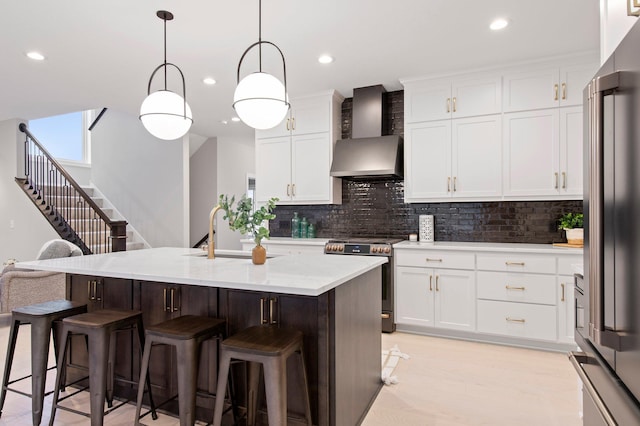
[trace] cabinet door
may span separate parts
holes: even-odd
[[[291,123],[291,111],[290,111],[281,122],[277,125],[270,129],[262,129],[264,130],[256,129],[255,134],[256,139],[271,138],[278,137],[282,137],[290,135]]]
[[[501,125],[501,116],[497,115],[454,120],[452,124],[452,189],[453,197],[481,197],[485,199],[493,197],[499,198],[502,194]]]
[[[562,68],[560,70],[560,106],[583,106],[583,90],[594,75],[598,68],[597,64],[588,64],[586,65],[580,65]]]
[[[542,110],[517,113],[505,114],[503,119],[504,155],[503,176],[504,196],[542,196],[557,195],[559,190],[560,178],[558,170],[559,134],[558,124],[559,118],[559,113],[557,109]]]
[[[410,202],[420,201],[437,198],[446,198],[451,196],[452,183],[451,178],[451,120],[439,121],[409,125],[406,130],[405,155],[405,201]]]
[[[292,109],[290,126],[293,135],[300,135],[314,133],[328,132],[330,128],[331,106],[331,98],[326,96],[312,96],[314,97],[299,98],[291,101]]]
[[[510,112],[530,110],[555,107],[559,105],[560,92],[558,68],[549,68],[547,69],[535,70],[516,73],[511,73],[504,76],[504,89],[503,112]]]
[[[451,117],[452,106],[451,93],[451,82],[447,80],[431,81],[407,83],[404,90],[405,98],[404,103],[405,123],[412,123],[446,119]]]
[[[256,197],[258,202],[266,202],[272,197],[277,197],[282,201],[290,200],[291,186],[291,140],[289,136],[269,139],[261,139],[256,141]]]
[[[560,194],[575,195],[581,198],[583,193],[583,111],[581,106],[564,108],[560,108],[560,171]]]
[[[451,104],[452,118],[458,118],[501,113],[501,105],[502,101],[501,88],[501,77],[491,77],[493,78],[481,79],[457,80],[453,82]]]
[[[471,331],[475,331],[475,276],[473,271],[449,270],[440,269],[434,271],[435,294],[434,307],[435,318],[434,325],[438,327],[452,329]]]
[[[397,267],[396,272],[396,322],[399,324],[405,324],[423,326],[434,326],[434,313],[433,309],[435,284],[434,283],[433,270],[424,268],[402,267]]]
[[[558,283],[558,341],[564,343],[574,344],[575,318],[575,308],[574,285],[573,276],[563,276],[561,275],[557,277]]]
[[[308,202],[329,201],[331,196],[332,179],[329,174],[331,165],[331,143],[329,133],[325,132],[292,137],[292,184],[291,191],[292,199],[298,203]]]

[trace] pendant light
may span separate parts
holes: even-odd
[[[166,22],[173,19],[173,13],[161,10],[157,12],[157,16],[164,21],[164,62],[155,69],[151,75],[148,85],[148,95],[141,105],[139,117],[147,131],[159,139],[168,140],[178,139],[187,133],[193,123],[191,110],[186,101],[186,88],[184,76],[180,68],[166,60]],[[170,66],[174,67],[180,74],[182,82],[183,97],[167,89],[167,69]],[[151,93],[151,86],[155,73],[164,67],[164,89]]]
[[[283,53],[274,43],[261,40],[261,0],[259,0],[259,40],[247,48],[240,60],[237,73],[237,85],[234,95],[233,107],[241,120],[246,124],[255,129],[268,129],[276,126],[284,119],[289,110],[290,106],[288,99],[286,84],[286,67]],[[271,74],[262,71],[262,44],[272,45],[281,55],[283,66],[283,83]],[[248,52],[258,45],[259,63],[259,70],[247,76],[240,81],[240,74],[242,63]]]

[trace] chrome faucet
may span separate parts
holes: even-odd
[[[214,248],[215,250],[214,243],[214,219],[217,212],[222,209],[220,205],[216,205],[211,211],[209,217],[209,221],[208,244],[208,259],[215,259],[214,252]]]

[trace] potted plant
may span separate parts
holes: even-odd
[[[252,260],[254,264],[259,265],[264,264],[266,260],[266,249],[260,244],[263,238],[269,239],[269,229],[265,226],[265,222],[276,217],[271,211],[275,208],[275,204],[279,199],[274,197],[269,200],[266,205],[254,210],[252,200],[243,195],[234,209],[235,196],[232,196],[230,200],[226,195],[222,194],[219,199],[219,204],[224,212],[224,219],[228,219],[230,229],[240,231],[241,234],[246,234],[252,237],[256,245],[252,251]]]
[[[559,219],[558,229],[562,229],[565,230],[568,243],[574,245],[583,245],[583,213],[566,213]]]

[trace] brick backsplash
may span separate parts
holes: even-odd
[[[362,237],[408,238],[409,233],[418,233],[418,215],[423,214],[435,215],[435,241],[548,243],[564,241],[562,232],[557,230],[557,220],[563,213],[582,211],[582,201],[453,202],[404,204],[404,181],[400,179],[354,180],[343,179],[342,185],[343,195],[342,205],[313,205],[279,206],[275,209],[276,219],[270,222],[271,236],[291,236],[290,220],[295,212],[317,225],[317,237],[326,238]],[[385,93],[387,116],[382,119],[388,120],[386,127],[391,134],[403,135],[403,90]],[[342,103],[342,138],[351,138],[351,123],[352,97]]]

